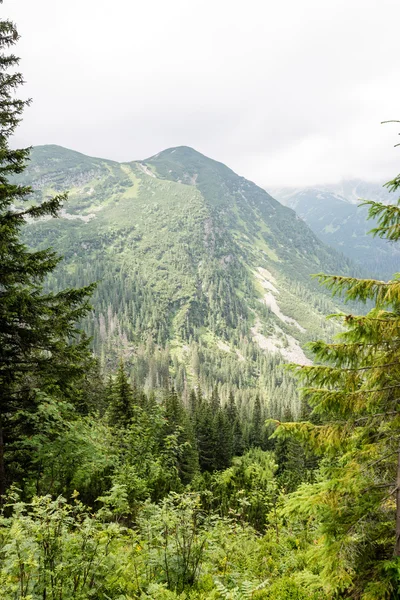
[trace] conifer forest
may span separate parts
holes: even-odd
[[[15,49],[19,36],[16,24],[2,16],[0,23],[0,600],[340,600],[393,600],[400,597],[400,354],[400,274],[395,273],[400,241],[400,175],[385,184],[390,201],[364,200],[362,214],[368,218],[370,263],[375,253],[393,274],[382,281],[344,252],[326,245],[295,212],[231,169],[186,146],[163,150],[151,158],[124,163],[91,157],[56,145],[15,148],[14,136],[25,112],[30,110]]]

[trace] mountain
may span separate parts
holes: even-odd
[[[93,298],[94,314],[84,325],[93,339],[94,348],[105,366],[122,355],[131,366],[134,377],[150,388],[171,378],[180,391],[197,383],[208,388],[217,383],[224,390],[233,387],[245,394],[245,389],[259,387],[276,402],[297,396],[290,376],[277,366],[283,360],[309,364],[304,344],[317,336],[333,334],[334,325],[325,322],[325,314],[337,309],[330,298],[309,275],[316,272],[349,272],[349,262],[320,242],[293,210],[283,206],[262,189],[225,166],[187,147],[168,149],[146,160],[122,163],[91,157],[56,146],[41,146],[33,149],[30,162],[19,181],[34,187],[33,202],[69,189],[69,199],[59,218],[27,224],[24,231],[26,243],[35,248],[52,247],[65,258],[47,285],[52,289],[68,286],[80,286],[95,280],[100,283]]]
[[[286,188],[274,190],[275,197],[286,206],[292,208],[307,224],[318,237],[322,241],[343,254],[360,266],[367,275],[387,279],[400,269],[400,250],[396,245],[380,238],[375,238],[368,233],[375,225],[374,221],[367,221],[368,207],[358,206],[355,202],[356,197],[384,202],[392,202],[395,198],[381,185],[358,181],[350,181],[339,184],[315,188],[296,189]],[[339,191],[346,195],[339,195]]]
[[[393,196],[385,186],[385,181],[372,182],[359,179],[351,179],[347,180],[342,180],[336,183],[313,186],[305,188],[303,187],[299,188],[293,187],[268,188],[272,195],[287,206],[286,198],[288,200],[299,193],[308,190],[313,190],[319,193],[327,193],[336,197],[341,200],[354,204],[359,204],[360,200],[366,200],[371,199],[385,203],[393,202]]]

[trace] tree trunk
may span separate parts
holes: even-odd
[[[395,556],[400,556],[400,445],[399,445],[397,465],[396,491],[396,539],[394,553]]]

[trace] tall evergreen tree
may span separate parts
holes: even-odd
[[[196,432],[197,445],[199,456],[199,462],[201,470],[210,472],[215,469],[216,441],[215,419],[209,402],[203,400],[200,405],[197,412],[195,434]]]
[[[243,434],[243,429],[239,418],[237,418],[234,424],[233,429],[233,455],[238,456],[242,455],[245,449],[245,442]]]
[[[188,415],[180,399],[173,388],[172,389],[167,391],[164,403],[165,405],[165,414],[166,420],[165,431],[165,435],[176,435],[178,444],[177,467],[180,479],[185,484],[189,483],[197,471],[199,466],[194,431]]]
[[[276,439],[274,452],[278,466],[277,473],[278,480],[286,492],[293,492],[301,482],[311,480],[313,461],[312,456],[308,456],[301,444],[293,437]],[[284,412],[284,421],[287,423],[294,421],[293,415],[289,408],[286,408]]]
[[[128,426],[132,419],[133,415],[133,403],[134,397],[132,388],[129,382],[123,361],[121,359],[116,376],[114,383],[113,381],[110,403],[108,407],[108,418],[111,425],[122,427]]]
[[[198,408],[198,399],[195,391],[192,389],[190,392],[189,397],[188,408],[193,422],[195,420],[195,416]]]
[[[276,436],[295,435],[306,445],[324,456],[318,482],[311,485],[302,485],[292,498],[287,510],[314,517],[319,526],[320,535],[312,557],[320,563],[322,581],[331,594],[357,598],[395,598],[398,594],[400,559],[400,273],[389,282],[319,274],[319,280],[336,294],[343,293],[347,299],[373,303],[373,308],[365,315],[337,314],[345,329],[334,343],[316,342],[312,344],[316,360],[324,364],[294,368],[305,383],[305,394],[313,412],[311,421],[280,424]],[[400,237],[400,200],[391,206],[369,201],[369,215],[378,219],[378,225],[372,233],[396,242]],[[400,190],[400,175],[386,185],[393,192]]]
[[[264,427],[262,415],[262,410],[260,398],[258,394],[257,395],[254,404],[253,412],[252,417],[250,435],[250,446],[256,446],[261,447],[263,440],[263,431]]]
[[[45,278],[56,266],[60,260],[50,249],[31,253],[20,241],[21,229],[27,219],[56,215],[67,196],[59,195],[38,205],[31,200],[31,189],[18,184],[16,176],[22,172],[29,155],[29,148],[14,150],[10,148],[9,141],[21,119],[22,112],[30,101],[15,98],[16,89],[23,81],[22,75],[14,70],[18,65],[19,59],[8,50],[19,39],[15,25],[8,20],[0,20],[0,398],[0,499],[12,477],[10,469],[12,451],[24,436],[32,433],[32,415],[37,409],[39,401],[38,388],[56,396],[63,395],[74,401],[74,385],[84,373],[90,359],[88,351],[88,340],[82,339],[76,324],[89,310],[87,299],[93,287],[88,287],[78,290],[65,290],[56,294],[45,294],[42,287]]]
[[[235,399],[232,391],[230,391],[228,401],[225,408],[226,412],[227,418],[232,428],[233,428],[234,425],[237,418],[237,410],[235,402]]]
[[[233,431],[223,410],[219,410],[214,420],[215,438],[216,442],[215,447],[215,468],[221,470],[229,467],[233,456]]]
[[[210,403],[212,412],[215,417],[216,417],[219,411],[220,411],[221,405],[217,386],[214,386],[214,387],[212,391]]]

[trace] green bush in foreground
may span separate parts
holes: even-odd
[[[295,568],[293,561],[293,542],[283,529],[279,541],[269,542],[275,548],[273,553],[268,552],[268,534],[263,539],[250,526],[203,512],[199,494],[172,494],[158,504],[145,503],[139,515],[137,526],[129,528],[117,522],[124,511],[124,489],[114,492],[113,501],[108,501],[95,513],[85,507],[75,496],[69,504],[61,496],[55,500],[48,496],[36,497],[29,503],[21,502],[13,492],[0,517],[0,587],[3,600],[82,600],[90,598],[101,600],[128,600],[136,598],[296,598],[300,600],[315,597],[301,590],[300,585],[285,575]]]

